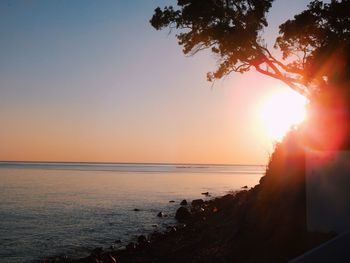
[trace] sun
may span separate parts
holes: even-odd
[[[259,109],[260,117],[263,127],[269,138],[274,141],[281,141],[290,128],[304,121],[306,117],[306,109],[307,99],[301,95],[291,90],[282,90],[271,94],[265,98]]]

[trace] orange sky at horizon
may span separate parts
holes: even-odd
[[[52,125],[44,114],[37,114],[35,122],[31,118],[20,123],[10,119],[4,122],[10,127],[8,135],[3,133],[0,140],[3,149],[0,153],[0,159],[7,161],[58,161],[81,162],[115,162],[138,163],[178,163],[243,164],[265,164],[269,155],[272,151],[273,142],[265,128],[261,124],[259,108],[266,98],[268,93],[273,94],[281,88],[289,93],[289,88],[274,80],[270,80],[251,71],[247,76],[236,78],[230,78],[217,85],[212,89],[206,88],[208,102],[217,95],[221,98],[223,92],[226,97],[219,113],[215,112],[210,113],[211,109],[206,109],[206,116],[201,115],[201,109],[196,110],[191,119],[183,119],[174,112],[163,117],[159,126],[155,128],[149,118],[142,121],[137,118],[130,120],[128,127],[122,128],[116,124],[103,122],[100,117],[93,116],[84,119],[64,117],[60,120],[56,120],[59,125]],[[249,93],[238,96],[246,88],[253,89],[255,96]],[[254,87],[254,83],[261,83],[263,79],[266,86]],[[178,122],[172,123],[171,116],[175,118]],[[230,88],[232,84],[237,88]]]
[[[140,1],[130,4],[115,1],[99,4],[93,1],[86,1],[84,5],[67,1],[49,2],[38,0],[31,3],[17,2],[10,6],[0,2],[0,30],[4,36],[0,48],[0,53],[3,58],[0,62],[0,161],[120,162],[137,163],[260,164],[266,164],[274,142],[260,118],[261,106],[269,96],[281,90],[288,92],[289,88],[280,82],[252,71],[246,74],[232,74],[213,85],[206,81],[205,73],[216,68],[216,58],[205,52],[192,57],[185,57],[177,43],[174,34],[168,35],[167,31],[156,32],[148,23],[155,7],[170,4],[173,0]],[[279,23],[303,9],[308,1],[304,0],[299,3],[289,3],[289,9],[285,10],[286,0],[278,0],[271,11],[272,29],[266,29],[267,38],[275,35]]]

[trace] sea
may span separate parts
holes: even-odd
[[[119,248],[136,239],[141,234],[148,234],[154,231],[164,231],[166,227],[176,223],[174,217],[176,210],[183,199],[189,201],[200,198],[205,199],[214,198],[240,189],[244,186],[252,187],[258,183],[265,170],[264,165],[210,165],[178,164],[64,163],[11,162],[0,162],[0,263],[40,262],[49,257],[58,255],[72,257],[87,256],[91,250],[97,247],[107,248],[112,247]],[[156,215],[162,211],[166,216],[161,218]],[[205,192],[209,192],[210,196],[201,195]]]

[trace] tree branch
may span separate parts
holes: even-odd
[[[270,60],[266,59],[265,59],[260,63],[254,65],[255,69],[260,73],[279,80],[283,82],[291,88],[297,92],[307,97],[309,96],[309,95],[306,88],[301,88],[302,84],[299,79],[290,78],[282,74],[278,69]],[[264,62],[273,69],[274,72],[269,72],[271,71],[261,69],[260,65],[261,66]]]

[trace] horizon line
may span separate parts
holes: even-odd
[[[209,163],[183,163],[167,162],[161,163],[163,162],[107,162],[85,161],[25,161],[21,160],[21,161],[16,160],[16,161],[12,160],[10,161],[4,160],[0,160],[0,164],[9,163],[22,163],[37,164],[41,163],[42,164],[129,164],[154,165],[199,165],[220,166],[266,166],[266,164],[236,164],[238,163],[232,164]]]

